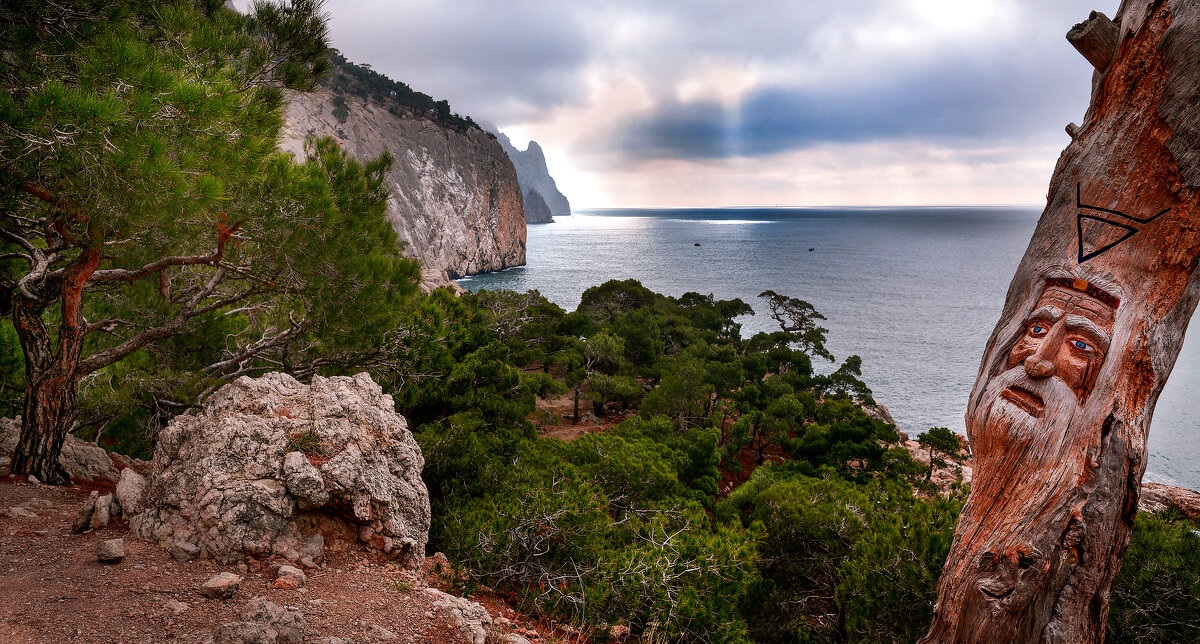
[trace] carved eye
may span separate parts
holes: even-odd
[[[1049,329],[1044,325],[1040,323],[1032,323],[1029,328],[1029,334],[1036,337],[1040,337],[1046,335]]]
[[[1075,348],[1081,351],[1090,351],[1094,348],[1089,344],[1081,340],[1076,339],[1071,341],[1071,345]]]

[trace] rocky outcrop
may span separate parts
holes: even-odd
[[[1155,514],[1169,509],[1173,509],[1189,520],[1200,520],[1200,493],[1188,489],[1156,483],[1143,483],[1140,489],[1138,501],[1138,511],[1142,513]]]
[[[545,157],[540,145],[535,141],[530,141],[526,151],[517,150],[508,137],[489,124],[483,125],[495,134],[502,147],[512,161],[523,193],[527,194],[531,191],[535,191],[543,198],[553,216],[565,216],[571,213],[569,201],[558,189],[556,183],[549,173]],[[529,218],[530,212],[529,204],[526,204],[526,211],[527,222],[534,223],[534,219]]]
[[[389,150],[395,161],[387,177],[390,193],[387,215],[404,246],[405,252],[420,261],[426,286],[437,286],[462,276],[499,270],[526,263],[526,232],[521,190],[513,165],[496,140],[481,130],[470,128],[461,131],[351,95],[334,95],[327,88],[313,93],[288,92],[280,148],[302,157],[307,136],[329,136],[335,138],[355,158],[368,161]],[[333,112],[344,104],[346,111]]]
[[[403,417],[394,412],[394,403],[366,373],[351,377],[314,378],[308,386],[285,374],[273,373],[257,378],[242,377],[215,393],[198,414],[175,417],[159,436],[142,505],[146,508],[129,522],[134,533],[167,547],[184,542],[199,547],[199,555],[232,562],[246,555],[258,558],[275,556],[310,566],[320,560],[325,549],[360,539],[401,565],[416,568],[422,563],[430,522],[429,496],[420,476],[424,461]]]
[[[103,448],[68,434],[64,441],[59,461],[73,481],[100,481],[117,482],[121,475]],[[0,418],[0,456],[11,458],[20,437],[21,421],[19,416],[15,419]]]
[[[524,199],[525,214],[527,223],[549,223],[553,222],[551,210],[537,190],[531,189],[525,192]]]

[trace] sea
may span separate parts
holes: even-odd
[[[1009,283],[1034,229],[1041,208],[1021,207],[811,208],[760,207],[705,209],[607,209],[578,211],[549,223],[528,226],[527,265],[458,280],[465,289],[534,290],[571,312],[585,289],[611,279],[636,279],[654,291],[674,296],[693,291],[723,299],[742,298],[757,314],[742,319],[744,336],[774,327],[758,294],[767,289],[810,302],[826,318],[827,346],[838,361],[816,368],[831,372],[846,356],[858,354],[863,360],[863,378],[877,400],[889,408],[901,429],[912,436],[939,425],[965,434],[965,404],[977,374],[985,344],[998,319]],[[1200,489],[1200,396],[1200,329],[1188,339],[1156,407],[1149,436],[1149,459],[1145,480]]]

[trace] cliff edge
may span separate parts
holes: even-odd
[[[288,92],[280,148],[302,157],[307,136],[329,136],[335,138],[356,159],[367,161],[388,150],[396,160],[387,177],[391,194],[387,215],[409,255],[418,259],[422,266],[424,288],[435,287],[462,276],[499,270],[526,263],[526,231],[522,193],[513,165],[496,140],[477,128],[451,128],[423,117],[388,109],[374,101],[325,89],[312,93]]]

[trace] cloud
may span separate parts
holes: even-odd
[[[429,0],[329,0],[334,44],[347,56],[449,103],[456,112],[495,122],[521,146],[531,137],[541,143],[556,179],[579,205],[621,205],[634,198],[641,204],[654,186],[672,186],[658,192],[663,205],[686,197],[712,204],[761,202],[752,190],[770,190],[772,201],[806,202],[809,191],[789,199],[784,192],[812,188],[804,182],[754,180],[754,172],[817,173],[815,162],[835,167],[914,163],[913,167],[870,167],[893,191],[868,200],[882,202],[910,199],[945,203],[957,190],[921,198],[912,196],[938,185],[921,174],[953,168],[962,185],[985,185],[993,198],[1003,190],[988,177],[969,176],[998,166],[1021,169],[1003,175],[1021,198],[1044,191],[1043,182],[1029,183],[1033,166],[1049,173],[1067,121],[1083,116],[1091,70],[1062,38],[1067,28],[1097,6],[1080,0],[1046,3],[1039,0],[845,0],[830,3],[728,0],[601,0],[585,3],[538,0],[437,2]],[[735,165],[747,188],[712,182]],[[893,152],[864,155],[863,150],[885,148]],[[981,161],[977,150],[987,150],[993,161]]]
[[[1008,60],[966,60],[959,55],[929,66],[898,72],[881,81],[830,86],[818,83],[797,87],[764,87],[748,93],[733,106],[710,100],[663,102],[614,126],[608,144],[636,159],[688,158],[720,158],[769,155],[828,142],[853,143],[907,139],[937,142],[1012,139],[1058,131],[1066,124],[1062,116],[1079,107],[1073,97],[1046,87],[1066,80],[1052,74],[1031,78],[1029,70]]]

